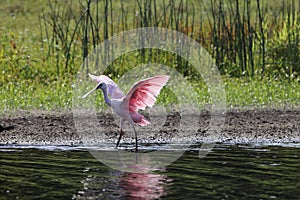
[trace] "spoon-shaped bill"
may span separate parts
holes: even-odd
[[[84,98],[85,98],[91,94],[95,91],[96,91],[96,90],[98,86],[98,85],[90,91],[81,97]]]

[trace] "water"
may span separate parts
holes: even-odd
[[[157,169],[151,172],[142,174],[118,171],[109,168],[98,161],[87,151],[83,149],[56,147],[33,148],[29,147],[0,147],[0,199],[130,199],[251,199],[300,199],[300,144],[288,145],[257,146],[253,145],[217,145],[205,158],[199,159],[197,151],[188,151],[175,162],[163,169]]]

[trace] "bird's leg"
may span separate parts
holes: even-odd
[[[135,129],[134,125],[132,125],[135,135],[135,149],[136,153],[138,150],[138,146],[137,133]]]
[[[116,145],[116,149],[118,147],[121,139],[124,134],[124,131],[122,130],[123,128],[123,124],[124,126],[125,120],[123,119],[121,119],[120,124],[120,133],[118,141]]]
[[[120,128],[120,133],[118,141],[116,145],[116,149],[118,147],[121,139],[124,134],[123,130]]]

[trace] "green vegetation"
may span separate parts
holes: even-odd
[[[126,30],[142,27],[155,26],[170,28],[188,35],[197,41],[211,53],[224,79],[228,105],[235,106],[257,106],[261,107],[274,106],[299,105],[300,99],[300,19],[299,2],[292,0],[247,1],[242,0],[214,1],[206,0],[198,1],[177,0],[171,1],[145,0],[127,1],[123,0],[85,1],[52,1],[14,0],[0,2],[0,15],[2,19],[0,26],[0,85],[1,89],[0,102],[0,109],[51,109],[70,108],[72,104],[72,85],[83,60],[95,46],[111,36]],[[198,95],[198,103],[202,105],[209,103],[209,97],[206,86],[201,79],[200,75],[184,60],[174,55],[159,51],[140,50],[129,55],[122,56],[104,72],[116,80],[132,67],[144,63],[160,61],[164,64],[172,67],[189,79],[196,88]],[[158,99],[164,103],[171,103],[175,100],[171,97]]]

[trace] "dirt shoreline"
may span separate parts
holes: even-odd
[[[207,137],[207,129],[211,115],[205,110],[201,111],[199,116],[191,119],[190,124],[181,124],[183,129],[188,130],[192,127],[196,129],[195,133],[191,134],[192,140],[199,142],[206,142],[209,140],[214,142],[233,143],[283,143],[287,142],[300,143],[300,110],[281,110],[271,109],[265,110],[261,109],[241,110],[236,110],[227,111],[225,118],[225,123],[221,132],[215,138]],[[3,127],[14,126],[12,130],[2,130],[0,133],[0,145],[62,145],[79,146],[83,144],[82,139],[75,126],[72,113],[68,112],[59,112],[27,111],[20,111],[12,114],[3,114],[0,118],[0,123]],[[140,141],[150,141],[155,143],[159,143],[167,138],[176,140],[181,135],[177,125],[180,121],[180,115],[177,113],[168,113],[167,119],[162,127],[152,128],[144,136],[140,136]],[[109,114],[99,114],[97,118],[105,133],[103,133],[111,142],[116,140],[118,136],[118,126],[115,124],[113,116]],[[124,138],[124,142],[130,142],[132,138],[130,137]]]

